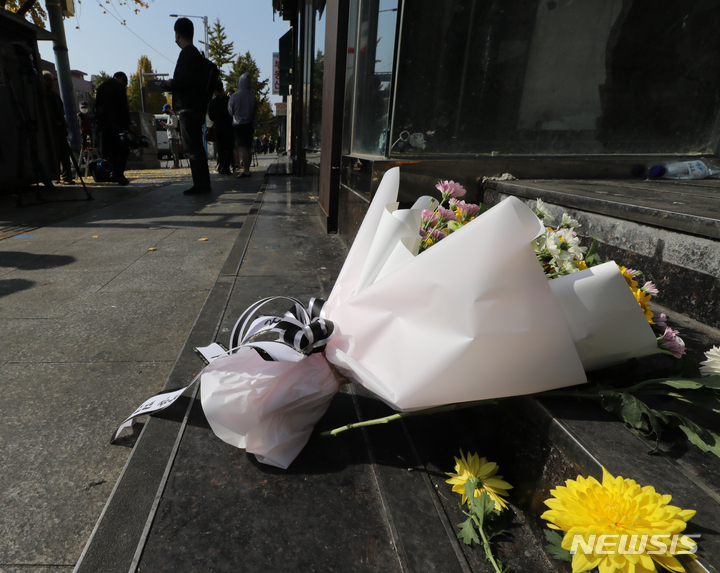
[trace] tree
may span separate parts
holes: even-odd
[[[130,111],[142,111],[142,105],[140,85],[141,78],[141,74],[156,73],[153,69],[151,62],[147,56],[143,55],[138,61],[137,73],[131,74],[129,79],[128,94],[128,102]],[[161,93],[155,92],[149,93],[145,87],[145,111],[149,113],[161,113],[163,105],[166,103],[166,97]]]
[[[95,75],[94,84],[94,88],[96,89],[104,82],[112,77],[104,71],[100,71],[99,73]]]
[[[47,18],[47,14],[38,0],[37,0],[25,15],[27,17],[36,25],[45,28]],[[25,0],[4,0],[4,6],[6,10],[14,13],[18,11],[21,6],[25,3]],[[147,2],[143,0],[120,0],[119,5],[122,5],[131,3],[141,7],[148,8],[149,6]],[[106,4],[114,4],[113,0],[106,0]],[[136,14],[140,11],[138,7],[133,10]],[[125,20],[121,23],[125,24]],[[101,8],[103,8],[101,3]]]
[[[47,18],[47,15],[42,6],[37,1],[26,14],[35,25],[43,27]],[[14,13],[18,11],[21,6],[25,3],[23,0],[5,0],[5,9]]]
[[[224,27],[220,24],[220,19],[216,18],[208,35],[208,44],[207,49],[209,57],[217,66],[220,72],[220,79],[225,81],[227,74],[223,67],[233,62],[235,55],[233,52],[234,46],[233,42],[226,43],[227,38]]]
[[[255,119],[257,125],[262,132],[270,130],[269,123],[273,118],[272,108],[269,99],[269,78],[260,81],[260,71],[255,61],[248,50],[244,55],[239,55],[233,64],[232,71],[227,75],[226,82],[227,89],[236,88],[237,81],[243,73],[249,73],[251,76],[251,88],[255,93],[257,101],[257,107]]]

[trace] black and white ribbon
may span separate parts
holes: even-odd
[[[325,301],[311,297],[308,307],[304,307],[301,301],[292,297],[276,296],[262,299],[252,305],[243,313],[234,326],[231,336],[230,350],[223,353],[215,352],[210,360],[236,352],[242,348],[252,348],[259,352],[263,358],[275,361],[298,362],[310,354],[323,351],[327,342],[331,339],[334,329],[333,323],[325,318]],[[111,443],[115,441],[123,429],[132,425],[136,417],[153,414],[170,406],[201,377],[202,371],[184,388],[167,392],[162,392],[148,399],[135,410],[118,428],[111,439]],[[253,319],[263,306],[279,300],[288,300],[294,304],[282,317],[272,316],[263,316]],[[276,340],[257,340],[270,332],[278,335]]]
[[[325,301],[312,297],[306,309],[298,299],[290,297],[276,296],[262,299],[249,307],[237,321],[231,335],[231,353],[243,347],[251,347],[263,350],[275,361],[299,361],[307,355],[324,350],[334,331],[334,324],[325,318]],[[293,305],[282,317],[272,316],[261,316],[253,321],[252,319],[262,307],[278,300],[292,301]],[[269,333],[275,333],[279,336],[273,341],[260,341],[256,339]]]

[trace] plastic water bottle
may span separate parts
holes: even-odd
[[[710,170],[704,161],[700,160],[694,160],[692,161],[675,162],[664,165],[655,165],[650,168],[648,174],[650,178],[685,179],[703,179],[711,176]]]

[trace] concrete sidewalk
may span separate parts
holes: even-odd
[[[261,189],[269,158],[255,169],[255,177],[241,180],[213,175],[214,194],[189,198],[181,193],[189,184],[189,170],[130,172],[130,186],[89,184],[95,201],[85,201],[82,186],[39,191],[46,202],[34,203],[36,193],[24,193],[22,209],[10,195],[0,198],[0,370],[2,382],[0,446],[2,453],[0,511],[0,572],[72,571],[129,455],[135,436],[111,447],[109,439],[117,425],[139,402],[163,388]]]

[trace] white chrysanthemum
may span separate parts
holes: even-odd
[[[579,222],[566,213],[563,213],[562,220],[559,228],[566,228],[571,229],[580,226]]]
[[[542,200],[538,198],[535,211],[536,216],[540,219],[549,222],[553,222],[554,218],[549,211]]]
[[[705,352],[706,360],[700,363],[700,370],[703,376],[720,375],[720,347],[714,346],[709,351]]]
[[[572,259],[566,259],[562,260],[558,259],[554,259],[553,262],[556,267],[557,271],[561,274],[566,275],[571,274],[580,270]]]
[[[547,232],[545,236],[545,249],[552,257],[559,258],[563,258],[564,253],[561,246],[561,237],[553,232]]]
[[[588,248],[580,246],[580,239],[568,230],[563,232],[563,238],[565,239],[566,247],[567,252],[571,254],[575,258],[582,260],[585,252]]]

